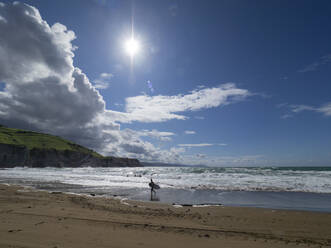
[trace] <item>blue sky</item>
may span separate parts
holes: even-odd
[[[55,128],[42,122],[43,115],[17,120],[12,113],[5,113],[0,118],[3,122],[14,126],[52,132],[73,139],[105,154],[136,157],[142,160],[174,163],[220,165],[331,165],[331,81],[331,1],[157,1],[91,1],[58,1],[24,1],[39,10],[41,17],[50,26],[58,22],[75,33],[75,39],[70,38],[66,42],[72,44],[72,64],[84,73],[92,85],[97,86],[105,104],[106,113],[95,130],[111,135],[89,144],[82,133],[73,134],[71,127]],[[141,48],[131,62],[123,47],[125,42],[131,35],[132,23],[136,39],[140,42]],[[0,70],[0,81],[9,86],[13,77],[2,76]],[[11,11],[2,14],[8,25]],[[81,130],[85,132],[92,121],[87,121]],[[49,123],[55,124],[58,118],[54,115]],[[148,86],[148,80],[152,83],[154,92]],[[11,6],[11,0],[3,2]],[[106,144],[97,146],[97,142]],[[153,153],[152,158],[146,153]]]

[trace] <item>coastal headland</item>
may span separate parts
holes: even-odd
[[[68,140],[62,138],[58,136],[25,130],[5,127],[0,125],[0,168],[8,168],[20,166],[32,167],[36,167],[40,168],[45,167],[117,167],[137,167],[141,165],[138,159],[122,158],[110,156],[106,157],[92,150]]]
[[[80,247],[222,247],[317,247],[331,247],[331,213],[323,213],[303,211],[291,211],[253,208],[216,206],[212,207],[183,207],[147,202],[139,202],[93,196],[74,195],[57,192],[35,191],[17,186],[0,185],[0,247],[14,247],[18,248],[39,247]]]

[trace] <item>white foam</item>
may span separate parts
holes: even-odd
[[[184,206],[181,205],[176,204],[172,205],[174,208],[182,208]]]
[[[199,189],[233,191],[285,191],[302,192],[331,193],[331,171],[305,170],[276,170],[273,168],[197,168],[164,167],[122,168],[95,168],[91,167],[79,168],[34,168],[18,167],[14,168],[1,170],[0,182],[24,184],[33,186],[39,183],[49,183],[50,185],[63,184],[79,185],[85,187],[92,187],[100,189],[107,189],[113,187],[135,188],[142,189],[148,188],[148,184],[151,177],[163,188],[188,189],[194,190]]]

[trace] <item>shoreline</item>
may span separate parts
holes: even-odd
[[[226,247],[331,247],[331,213],[325,213],[290,210],[280,210],[243,207],[210,206],[206,207],[190,207],[186,206],[177,208],[171,205],[157,202],[146,202],[126,200],[124,205],[122,200],[95,196],[87,196],[72,194],[24,190],[24,187],[0,185],[0,247],[134,247],[178,247],[179,242],[181,247],[218,247],[222,245]]]
[[[329,193],[278,191],[225,191],[210,189],[196,189],[194,190],[184,189],[163,188],[157,191],[156,200],[152,201],[154,203],[190,206],[216,206],[239,207],[295,211],[301,211],[327,213],[331,213],[331,194]],[[47,182],[46,187],[41,182],[36,185],[26,185],[18,183],[1,182],[0,185],[10,185],[27,188],[33,191],[59,192],[84,196],[89,196],[109,198],[123,198],[134,201],[145,202],[150,202],[150,190],[147,188],[114,188],[110,187],[101,191],[97,189],[76,185],[65,184],[61,183],[63,187],[59,187],[58,182],[51,187]]]

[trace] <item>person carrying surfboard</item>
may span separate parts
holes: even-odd
[[[160,189],[160,186],[158,184],[154,183],[152,179],[151,180],[150,184],[149,182],[149,186],[151,189],[151,201],[156,200],[157,200],[157,198],[153,198],[153,192],[155,197],[156,194],[156,191],[154,191]]]
[[[155,184],[151,178],[151,183],[150,181],[149,186],[151,189],[151,196],[153,192],[155,195],[156,193],[155,189],[154,191],[155,185]]]

